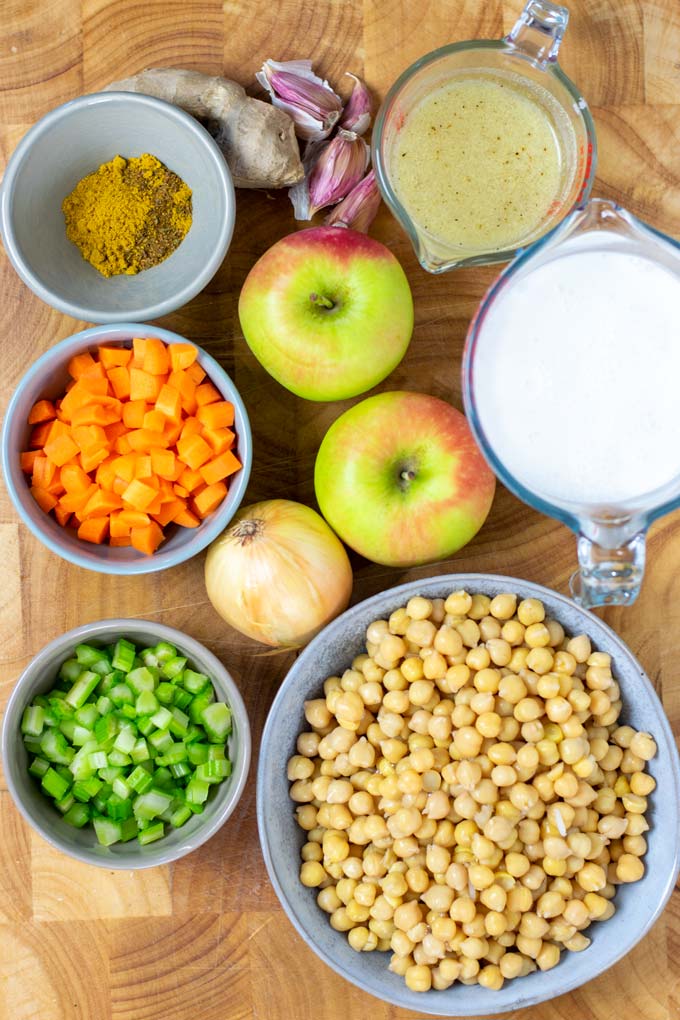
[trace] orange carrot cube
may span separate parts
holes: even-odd
[[[122,496],[122,498],[129,508],[142,511],[146,511],[147,507],[157,498],[157,493],[156,489],[144,482],[134,478],[128,485]]]
[[[187,465],[193,469],[198,468],[212,457],[212,449],[200,435],[191,435],[187,437],[183,435],[179,440],[177,444],[177,449],[180,457]]]
[[[76,442],[68,435],[60,435],[45,444],[44,451],[48,458],[56,465],[60,467],[75,457],[79,452],[79,448]]]
[[[227,493],[227,487],[223,481],[219,481],[213,484],[208,485],[193,498],[193,508],[198,516],[202,519],[212,513],[222,501]]]
[[[172,370],[177,371],[189,368],[195,362],[198,355],[198,350],[193,344],[185,343],[176,343],[168,345],[168,351]]]
[[[45,398],[36,402],[31,409],[28,418],[28,424],[38,424],[44,422],[53,420],[56,416],[56,409],[53,403]]]
[[[132,349],[127,347],[119,346],[108,346],[104,345],[98,347],[98,354],[99,360],[109,373],[111,369],[127,366],[132,357]]]
[[[107,536],[109,529],[109,517],[91,517],[81,523],[77,533],[79,539],[96,544],[101,544]]]
[[[229,449],[209,462],[200,467],[200,472],[207,485],[211,485],[227,477],[237,471],[241,468],[241,463]]]
[[[208,381],[197,386],[195,393],[196,402],[199,408],[203,406],[221,400],[221,394],[211,382]]]

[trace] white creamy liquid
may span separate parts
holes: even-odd
[[[558,504],[580,503],[610,506],[644,495],[676,479],[680,490],[680,277],[645,257],[625,250],[599,249],[605,239],[600,232],[567,243],[555,258],[508,285],[494,303],[484,321],[474,362],[474,397],[482,428],[502,464],[524,487]]]

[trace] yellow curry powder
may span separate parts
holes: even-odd
[[[177,248],[187,234],[192,222],[192,192],[180,177],[168,169],[153,155],[146,153],[138,157],[126,159],[118,155],[82,179],[62,203],[67,236],[80,250],[83,257],[105,277],[122,274],[132,275],[159,264]]]

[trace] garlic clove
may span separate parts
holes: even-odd
[[[363,232],[368,232],[380,206],[381,198],[375,178],[375,170],[370,170],[362,180],[357,183],[354,187],[339,204],[335,206],[324,222],[329,225],[343,226]]]
[[[298,137],[307,140],[319,140],[327,137],[340,118],[343,107],[341,99],[333,90],[327,81],[320,78],[312,71],[312,63],[309,59],[279,62],[267,59],[256,76],[257,81],[269,92],[273,104],[288,113],[293,120]]]
[[[346,72],[354,81],[353,91],[346,106],[340,123],[341,127],[360,135],[365,133],[371,123],[372,105],[372,96],[366,85],[362,79],[350,72]]]
[[[340,201],[358,184],[365,172],[370,158],[370,152],[366,142],[355,133],[340,128],[338,133],[322,150],[309,175],[309,214],[310,218],[319,210]]]

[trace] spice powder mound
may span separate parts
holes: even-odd
[[[62,203],[67,236],[79,249],[83,257],[105,277],[123,274],[132,275],[157,265],[175,251],[186,235],[192,223],[192,191],[181,178],[162,164],[155,156],[146,153],[138,157],[126,159],[118,155],[82,179]]]

